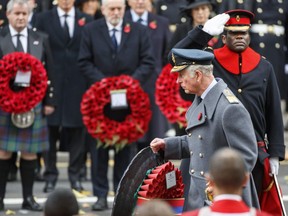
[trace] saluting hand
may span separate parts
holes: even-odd
[[[224,26],[229,19],[231,17],[228,14],[224,13],[217,15],[210,19],[204,24],[203,31],[204,31],[213,36],[219,35],[223,32],[224,28]]]
[[[150,146],[153,152],[156,153],[160,150],[162,149],[163,151],[165,148],[165,144],[164,139],[156,138],[152,140],[150,144]]]

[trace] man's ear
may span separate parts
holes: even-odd
[[[223,45],[224,44],[226,44],[226,35],[222,34],[221,37]]]
[[[245,177],[242,184],[243,187],[246,187],[247,183],[249,179],[249,173],[247,173],[246,172]]]

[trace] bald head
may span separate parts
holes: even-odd
[[[209,175],[211,179],[219,189],[224,190],[231,193],[236,190],[242,189],[243,185],[246,181],[247,176],[247,172],[244,161],[242,157],[238,151],[228,148],[224,148],[217,151],[212,157],[210,161]]]

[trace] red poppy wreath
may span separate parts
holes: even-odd
[[[106,145],[103,147],[115,146],[116,150],[120,150],[126,145],[136,141],[144,135],[148,128],[152,113],[150,109],[150,103],[148,95],[143,91],[138,81],[127,75],[118,76],[105,78],[99,82],[94,83],[85,93],[83,96],[81,104],[81,109],[84,125],[87,127],[88,131],[93,137],[98,139],[98,146]],[[110,92],[112,90],[118,90],[120,89],[125,89],[126,91],[127,102],[129,105],[131,112],[125,116],[124,121],[117,121],[106,116],[104,112],[105,107],[111,103]]]
[[[186,124],[185,114],[188,108],[191,104],[191,102],[184,100],[181,96],[179,90],[180,86],[176,82],[179,73],[172,73],[170,72],[172,68],[171,64],[167,64],[163,69],[156,82],[156,94],[155,92],[156,103],[161,111],[165,115],[169,122],[174,123],[178,123],[180,127],[185,127],[187,123]]]
[[[14,52],[4,56],[0,61],[0,107],[3,111],[11,113],[21,113],[29,111],[37,105],[44,97],[46,92],[47,86],[47,78],[46,71],[41,62],[36,58],[29,54],[20,52]],[[17,71],[21,71],[23,73],[31,72],[31,78],[29,87],[24,87],[18,91],[14,91],[11,87],[11,83],[15,78]]]

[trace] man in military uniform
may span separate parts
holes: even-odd
[[[213,68],[212,61],[215,55],[205,51],[194,49],[172,49],[172,58],[174,66],[170,72],[179,72],[177,81],[187,94],[194,94],[196,95],[192,105],[189,108],[186,114],[187,124],[186,135],[166,138],[165,139],[155,138],[150,144],[152,149],[156,154],[160,149],[164,150],[166,159],[175,159],[190,158],[190,163],[189,172],[191,176],[190,183],[189,194],[185,196],[184,211],[197,209],[204,206],[206,199],[205,193],[206,185],[205,174],[208,170],[208,160],[216,150],[224,147],[228,147],[239,150],[244,157],[245,165],[250,173],[251,172],[257,160],[257,146],[252,123],[248,112],[242,104],[230,90],[224,81],[213,76]],[[252,199],[258,201],[253,184],[253,178],[244,189],[243,197],[244,201],[250,206],[252,205]]]
[[[287,54],[288,36],[287,32],[288,28],[288,1],[268,0],[261,1],[241,0],[223,0],[217,11],[220,13],[238,8],[239,9],[244,9],[252,12],[255,14],[255,18],[251,21],[251,25],[250,34],[251,40],[250,47],[265,57],[273,66],[279,88],[282,101],[282,113],[284,110],[284,100],[286,100],[286,112],[288,111],[287,86],[287,78],[285,74],[285,65]],[[288,122],[285,126],[288,131]]]
[[[270,174],[278,175],[279,160],[284,160],[285,152],[282,113],[281,115],[280,96],[276,78],[272,64],[249,47],[250,39],[249,31],[251,26],[251,20],[255,15],[249,11],[239,9],[226,12],[226,14],[221,14],[214,17],[206,22],[203,28],[199,26],[188,33],[187,37],[174,46],[180,48],[194,48],[201,49],[207,46],[207,42],[215,35],[221,34],[225,30],[222,36],[224,47],[214,50],[215,56],[213,63],[215,68],[214,73],[216,77],[220,77],[224,80],[250,113],[253,124],[259,151],[257,163],[253,171],[253,177],[255,181],[258,194],[260,198],[262,191],[262,184],[264,173],[264,162],[271,167],[268,167]],[[227,19],[228,13],[231,18]]]

